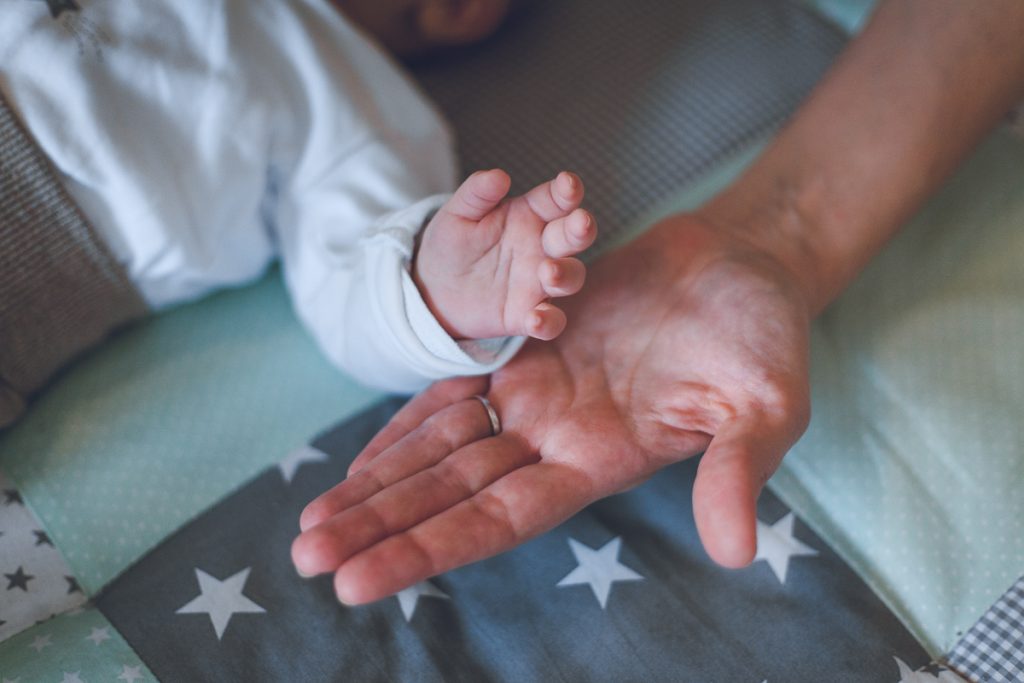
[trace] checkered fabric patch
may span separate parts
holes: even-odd
[[[1011,130],[1015,132],[1018,136],[1024,138],[1024,102],[1022,102],[1009,114],[1009,123]]]
[[[531,2],[492,39],[457,53],[415,66],[414,73],[457,131],[464,172],[500,166],[511,175],[515,195],[567,168],[580,174],[587,188],[586,206],[595,214],[600,230],[597,247],[620,242],[638,221],[724,158],[744,150],[781,124],[804,98],[846,44],[846,35],[797,3],[720,0],[597,2],[590,0]]]
[[[1024,680],[1024,575],[980,618],[951,651],[948,660],[949,665],[970,681],[982,681],[986,683],[1018,683]]]

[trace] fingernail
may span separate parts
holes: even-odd
[[[314,574],[306,574],[296,567],[296,572],[300,578],[304,579],[308,579],[313,578]]]
[[[590,214],[585,214],[582,222],[579,227],[577,231],[580,237],[586,236],[589,231],[592,221]]]

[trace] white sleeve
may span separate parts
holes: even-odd
[[[510,359],[523,343],[519,337],[458,343],[449,336],[430,312],[409,273],[416,234],[448,197],[435,195],[406,208],[380,216],[380,194],[405,190],[412,179],[406,177],[402,156],[381,141],[372,139],[341,162],[316,186],[284,200],[281,220],[290,223],[279,232],[286,238],[281,245],[286,279],[298,314],[329,360],[362,382],[388,391],[414,392],[434,380],[452,376],[491,373]]]
[[[415,236],[442,199],[420,200],[455,190],[456,168],[451,135],[438,113],[405,73],[330,4],[317,0],[284,3],[267,0],[262,3],[230,3],[244,14],[261,13],[264,38],[249,40],[253,58],[261,64],[254,87],[264,90],[278,112],[271,146],[268,202],[269,216],[289,291],[298,315],[330,361],[366,384],[392,391],[412,393],[434,380],[450,376],[490,373],[511,357],[523,342],[513,338],[475,344],[458,344],[446,334],[425,305],[408,272]],[[268,42],[274,45],[279,58],[273,66],[266,56]]]

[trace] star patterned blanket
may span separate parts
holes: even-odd
[[[333,600],[328,579],[300,580],[287,559],[300,507],[342,477],[348,462],[400,404],[378,398],[327,376],[285,310],[279,282],[266,283],[144,324],[77,372],[83,401],[58,391],[0,446],[0,459],[19,480],[0,482],[0,683],[134,681],[537,680],[750,681],[1024,681],[1024,582],[1013,586],[939,664],[829,544],[770,492],[759,502],[758,559],[747,569],[729,572],[709,563],[698,543],[688,502],[696,461],[673,466],[635,490],[595,504],[553,531],[507,554],[432,579],[372,606],[346,609]],[[417,73],[459,130],[466,167],[502,165],[524,186],[568,164],[586,177],[606,245],[624,239],[647,211],[729,155],[761,139],[789,113],[843,45],[842,36],[796,4],[780,1],[597,3],[578,0],[532,3],[497,39],[466,59],[425,64]],[[237,390],[177,383],[182,367]],[[540,95],[518,112],[503,97],[528,85]],[[245,339],[270,340],[288,366],[267,362],[268,348]],[[337,423],[289,453],[283,442],[300,443],[332,421]],[[214,352],[228,340],[234,345],[230,357]]]
[[[12,638],[0,669],[7,680],[42,680],[32,676],[45,671],[53,680],[272,681],[388,680],[433,681],[639,680],[650,681],[958,681],[953,671],[931,662],[921,646],[847,565],[774,496],[766,492],[758,506],[758,557],[750,568],[734,572],[714,565],[702,552],[688,498],[698,462],[688,461],[666,469],[641,487],[595,504],[555,530],[509,553],[426,581],[371,606],[347,608],[334,601],[329,576],[306,581],[295,574],[288,551],[302,506],[345,473],[352,458],[402,404],[393,398],[321,434],[181,528],[107,586],[87,609],[72,579],[62,606],[79,608]],[[58,553],[42,562],[26,552],[17,571],[6,575],[9,591],[51,590],[54,578],[67,578]],[[5,489],[4,537],[31,537],[50,547],[15,489]]]
[[[621,680],[666,681],[896,681],[901,661],[912,670],[928,663],[929,657],[886,608],[844,563],[770,493],[761,500],[758,562],[736,573],[716,567],[703,553],[693,525],[688,493],[696,470],[695,460],[668,469],[640,488],[593,505],[557,529],[503,556],[442,575],[369,607],[345,608],[332,599],[331,577],[299,580],[288,558],[298,513],[307,501],[343,476],[350,461],[400,404],[390,400],[323,434],[185,526],[107,587],[96,599],[96,605],[160,680],[287,681],[366,680],[462,681]]]

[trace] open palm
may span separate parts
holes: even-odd
[[[292,555],[303,574],[334,572],[338,598],[349,604],[373,601],[449,569],[502,552],[555,526],[591,502],[640,483],[664,466],[705,451],[693,494],[697,526],[711,558],[727,566],[743,566],[755,552],[755,502],[761,487],[805,428],[808,417],[807,357],[809,313],[788,272],[759,250],[691,215],[668,218],[635,242],[604,257],[592,266],[589,287],[565,306],[574,323],[553,343],[532,343],[491,379],[463,378],[438,383],[410,402],[355,460],[348,478],[306,507]],[[485,393],[502,418],[504,432],[493,437],[484,411],[472,395]]]

